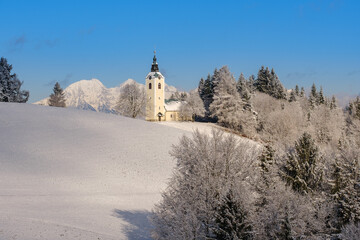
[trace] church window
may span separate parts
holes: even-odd
[[[161,89],[161,83],[158,84],[158,89]]]
[[[153,84],[149,83],[149,89],[152,89],[152,85]]]

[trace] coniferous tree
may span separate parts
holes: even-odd
[[[292,90],[290,94],[289,102],[293,102],[296,101],[296,93]]]
[[[6,59],[2,57],[0,60],[0,102],[16,102],[23,103],[27,102],[27,101],[29,97],[29,91],[20,90],[21,87],[23,83],[18,79],[16,74],[11,74],[12,66],[13,65],[9,65]]]
[[[251,97],[250,92],[248,88],[248,84],[242,72],[241,74],[236,85],[238,91],[241,97],[246,103],[250,105],[250,99]]]
[[[258,73],[258,77],[255,82],[255,86],[258,91],[265,93],[278,99],[285,99],[286,95],[283,87],[273,68],[270,72],[269,67],[265,68],[262,66]]]
[[[336,109],[337,108],[336,99],[334,95],[333,94],[330,104],[330,109]]]
[[[242,205],[231,189],[230,189],[227,194],[223,197],[216,213],[216,227],[214,231],[217,240],[243,240],[252,239],[251,229],[251,225],[247,219],[247,213]]]
[[[323,94],[323,89],[321,85],[320,90],[317,97],[317,103],[318,105],[325,104],[325,98]]]
[[[309,99],[310,106],[313,108],[316,106],[314,105],[317,105],[319,97],[318,99],[318,95],[315,83],[312,84],[314,85],[312,85],[310,94]]]
[[[301,87],[300,97],[305,97],[305,92],[304,87]]]
[[[318,149],[313,140],[310,134],[304,133],[299,140],[295,142],[295,146],[294,150],[289,152],[285,165],[283,166],[283,170],[282,175],[286,181],[293,189],[293,190],[303,194],[306,194],[312,191],[316,191],[320,185],[322,178],[322,173],[317,165],[319,160],[319,156]]]
[[[297,84],[295,87],[295,95],[298,96],[299,96],[300,92],[299,87]]]
[[[337,202],[338,224],[338,229],[347,224],[352,223],[356,223],[360,222],[360,152],[353,145],[345,144],[339,147],[340,152],[334,165],[333,178],[333,183],[332,192]]]
[[[49,99],[48,102],[49,106],[60,107],[66,107],[66,103],[65,94],[63,90],[58,82],[57,81],[53,89],[53,93],[51,94]]]

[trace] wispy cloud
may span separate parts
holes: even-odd
[[[352,71],[347,74],[348,76],[352,76],[355,75],[360,74],[360,70],[356,70]]]
[[[95,25],[91,26],[90,28],[81,30],[80,33],[82,36],[90,35],[95,31],[96,27]]]
[[[60,41],[59,38],[55,38],[57,39],[48,39],[38,42],[35,46],[35,48],[36,50],[46,47],[52,48],[56,46],[59,42]]]
[[[71,80],[72,74],[70,73],[68,73],[63,79],[59,81],[60,80],[53,80],[45,84],[46,87],[54,86],[57,81],[62,87],[67,86],[68,82]]]
[[[8,52],[15,52],[21,50],[26,42],[27,42],[27,39],[24,33],[23,35],[16,37],[10,40],[8,48]]]

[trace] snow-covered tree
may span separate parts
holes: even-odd
[[[354,222],[355,223],[360,223],[360,151],[351,143],[343,143],[340,147],[340,152],[337,157],[334,168],[333,179],[333,185],[332,191],[337,202],[337,210],[338,216],[339,226],[343,226],[346,224]]]
[[[310,94],[309,99],[310,106],[313,108],[317,105],[318,101],[318,95],[315,83],[312,84],[314,85],[312,85]]]
[[[294,149],[291,149],[287,157],[287,160],[284,166],[283,165],[282,175],[286,182],[291,186],[293,190],[303,194],[306,194],[313,191],[317,191],[321,183],[322,179],[322,172],[318,165],[319,159],[319,153],[318,148],[315,144],[310,134],[304,133],[299,140],[295,142],[295,145]]]
[[[320,90],[317,97],[317,103],[318,105],[325,104],[325,98],[323,93],[323,89],[321,85]]]
[[[295,94],[296,96],[300,96],[300,92],[299,87],[297,84],[295,87]]]
[[[130,117],[135,118],[140,115],[144,114],[144,110],[146,102],[145,101],[145,93],[144,89],[140,88],[134,81],[134,83],[130,83],[124,86],[124,87],[121,91],[119,99],[116,108],[118,112],[122,115]]]
[[[296,95],[293,89],[290,94],[289,101],[290,102],[295,102],[296,100]]]
[[[21,87],[23,83],[18,79],[16,74],[11,74],[12,67],[13,66],[8,64],[7,59],[2,57],[0,60],[0,102],[16,102],[23,103],[27,102],[27,101],[29,97],[29,91],[20,90]]]
[[[241,202],[239,197],[235,195],[231,188],[226,195],[221,199],[215,217],[216,226],[214,231],[216,239],[227,240],[243,240],[252,239],[252,228],[251,223],[248,219],[248,214]]]
[[[238,142],[232,135],[224,138],[223,133],[217,131],[213,131],[211,136],[195,131],[192,138],[184,136],[178,145],[174,146],[171,155],[177,159],[177,165],[173,176],[169,184],[167,189],[163,194],[162,201],[155,207],[152,221],[154,225],[154,230],[152,235],[154,239],[214,239],[221,225],[217,220],[221,221],[226,219],[220,210],[224,200],[230,189],[237,194],[233,196],[241,196],[241,208],[244,213],[247,211],[250,200],[252,196],[249,192],[249,185],[245,182],[250,180],[253,176],[255,160],[258,156],[258,149],[254,144],[245,142]],[[232,201],[239,203],[240,198],[236,197]],[[239,216],[240,212],[235,215]],[[228,229],[223,227],[222,230]]]
[[[305,97],[305,92],[304,87],[301,87],[300,96],[301,97]]]
[[[49,106],[60,107],[66,107],[66,103],[65,94],[63,90],[58,82],[56,82],[53,89],[53,93],[51,94],[49,99],[48,102]]]
[[[227,66],[223,66],[217,73],[214,77],[214,85],[215,83],[213,101],[210,106],[210,110],[212,114],[212,116],[217,118],[218,122],[222,125],[229,128],[241,131],[242,127],[240,120],[242,116],[240,115],[244,110],[244,104],[237,90],[235,80],[233,76],[230,72]]]
[[[190,119],[195,120],[195,117],[198,116],[203,117],[205,114],[205,110],[203,102],[198,93],[199,92],[190,92],[189,96],[187,97],[186,101],[183,102],[180,108],[180,118],[183,119]]]
[[[351,223],[343,227],[340,235],[340,239],[345,240],[359,240],[360,232],[360,223],[354,224],[355,223]]]
[[[255,86],[258,91],[265,93],[278,99],[285,99],[286,95],[283,87],[273,68],[270,73],[270,71],[267,66],[265,69],[263,65],[258,73],[258,76],[255,82]]]

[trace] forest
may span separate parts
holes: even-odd
[[[292,89],[286,90],[273,69],[262,67],[256,76],[252,75],[247,80],[242,73],[237,82],[226,65],[199,82],[198,92],[205,110],[203,114],[196,115],[197,120],[215,122],[234,134],[227,135],[214,129],[210,137],[196,130],[192,137],[183,137],[178,145],[173,146],[171,154],[177,161],[177,166],[167,188],[163,193],[161,202],[155,207],[152,218],[154,239],[360,239],[360,101],[359,97],[351,101],[344,109],[338,106],[336,98],[325,96],[322,87],[318,90],[314,83],[309,94],[303,88],[297,85]]]

